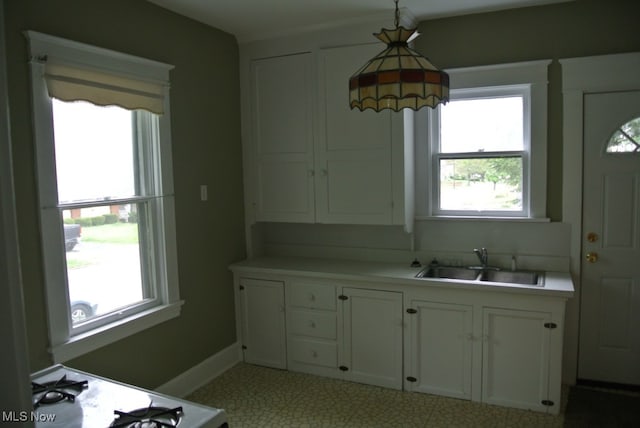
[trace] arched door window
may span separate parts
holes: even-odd
[[[629,153],[633,152],[640,153],[640,116],[624,124],[613,133],[608,142],[606,150],[607,153]]]

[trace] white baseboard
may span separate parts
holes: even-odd
[[[160,393],[182,398],[188,395],[217,377],[238,363],[242,360],[241,345],[237,342],[215,354],[171,380],[155,389]]]

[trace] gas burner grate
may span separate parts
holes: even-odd
[[[139,428],[170,428],[177,427],[179,423],[183,413],[182,407],[169,408],[165,407],[157,407],[150,405],[150,407],[138,409],[128,412],[122,412],[117,410],[113,411],[116,416],[110,427]]]
[[[51,404],[66,400],[74,403],[77,394],[78,394],[88,387],[88,381],[84,380],[80,381],[70,380],[64,375],[59,380],[42,383],[38,383],[32,382],[32,392],[34,399],[33,406],[36,410],[41,404]]]

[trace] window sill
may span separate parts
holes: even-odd
[[[50,348],[54,363],[61,363],[77,357],[107,345],[176,317],[180,315],[181,307],[184,301],[180,301],[155,308],[136,314],[113,323],[79,335],[72,337],[66,342]]]
[[[505,217],[473,216],[416,216],[415,221],[449,221],[453,220],[458,221],[469,221],[502,222],[511,222],[534,223],[549,223],[551,218],[540,218],[518,217]]]

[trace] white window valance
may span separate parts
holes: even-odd
[[[164,113],[163,103],[164,95],[164,89],[162,85],[119,76],[94,70],[76,68],[64,65],[47,63],[45,67],[45,78],[49,96],[65,101],[88,101],[99,106],[116,105],[130,110],[143,109],[158,114]]]
[[[65,101],[87,101],[100,106],[117,105],[130,110],[142,109],[157,114],[164,114],[168,104],[169,71],[174,66],[68,40],[27,30],[26,35],[30,39],[31,61],[43,65],[43,72],[49,96]]]

